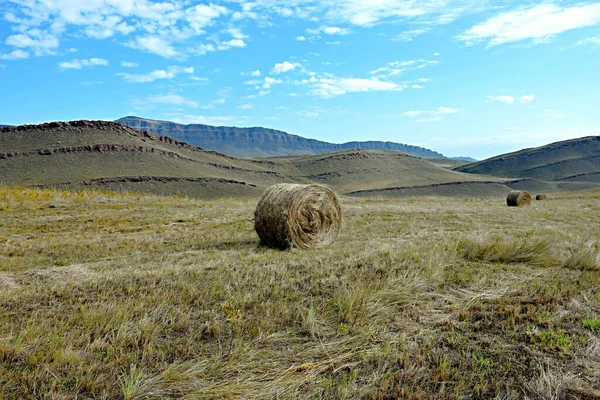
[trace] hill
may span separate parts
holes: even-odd
[[[117,190],[139,190],[162,194],[185,193],[193,196],[208,197],[227,194],[254,195],[262,190],[246,182],[259,182],[264,185],[281,181],[274,171],[265,169],[259,164],[237,159],[206,150],[166,137],[141,132],[113,122],[99,121],[71,121],[3,128],[0,137],[0,181],[5,184],[59,186],[77,188],[87,187],[106,188]]]
[[[490,158],[485,160],[456,167],[455,171],[478,174],[492,174],[496,176],[511,178],[531,178],[546,181],[585,182],[600,183],[600,135],[581,138],[558,142],[535,148],[531,148]]]
[[[330,186],[339,193],[360,196],[383,196],[387,197],[436,195],[453,196],[501,196],[516,185],[521,189],[549,191],[598,187],[600,182],[581,182],[576,180],[551,183],[533,179],[508,180],[487,175],[468,174],[449,169],[447,164],[458,162],[444,158],[446,165],[442,166],[418,157],[395,151],[377,150],[346,150],[326,154],[252,159],[241,159],[210,151],[168,137],[137,130],[117,123],[104,121],[73,121],[0,128],[0,184],[66,188],[76,190],[94,188],[113,191],[131,191],[165,195],[180,194],[204,198],[222,197],[257,196],[268,186],[281,182],[318,183]]]
[[[420,147],[390,142],[371,141],[336,144],[289,134],[285,132],[261,127],[243,128],[195,124],[185,125],[167,121],[161,121],[129,116],[114,121],[136,129],[170,137],[207,149],[237,157],[261,157],[322,154],[336,151],[360,149],[369,150],[387,150],[398,151],[424,158],[444,157],[440,153]]]
[[[171,138],[140,131],[114,122],[98,121],[71,121],[3,128],[0,137],[0,184],[51,187],[52,186],[75,189],[88,188],[100,188],[119,191],[134,191],[161,194],[181,193],[197,197],[234,196],[255,196],[270,185],[278,182],[323,183],[342,193],[391,187],[419,185],[433,185],[448,182],[490,180],[476,175],[465,174],[441,167],[418,157],[395,151],[349,150],[320,155],[251,159],[239,159],[203,149]]]

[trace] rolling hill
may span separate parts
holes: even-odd
[[[492,174],[496,176],[511,178],[530,178],[543,181],[581,182],[600,183],[600,136],[591,136],[558,142],[535,148],[531,148],[490,158],[485,160],[456,167],[455,171],[477,174]]]
[[[600,183],[572,181],[550,182],[534,179],[512,180],[485,175],[463,173],[449,168],[449,163],[458,163],[449,159],[433,160],[446,163],[442,166],[418,157],[395,151],[352,149],[317,155],[248,159],[240,159],[204,149],[164,136],[155,135],[113,122],[84,120],[0,128],[0,185],[24,185],[38,187],[58,187],[78,190],[88,188],[115,191],[129,191],[159,194],[180,194],[205,198],[228,196],[257,196],[268,186],[281,182],[316,183],[328,185],[342,195],[387,197],[441,195],[446,196],[501,196],[513,188],[549,191],[598,187]]]
[[[341,144],[330,143],[313,139],[308,139],[281,131],[259,127],[243,128],[195,124],[185,125],[167,121],[161,121],[129,116],[114,121],[136,129],[170,137],[207,149],[237,157],[263,157],[301,155],[314,155],[338,151],[359,149],[370,150],[387,150],[398,151],[424,158],[431,158],[444,157],[440,153],[420,147],[390,142],[373,141],[357,142],[349,142]]]
[[[361,190],[370,190],[401,186],[432,185],[448,182],[477,181],[484,179],[476,175],[465,174],[441,167],[418,157],[395,151],[347,150],[320,155],[251,159],[240,159],[203,149],[171,138],[137,130],[117,123],[104,121],[73,121],[0,128],[0,183],[10,185],[25,185],[43,187],[53,186],[76,189],[87,188],[100,188],[110,190],[148,192],[160,194],[180,193],[198,197],[235,196],[254,196],[273,183],[281,182],[320,183],[328,185],[343,193]]]

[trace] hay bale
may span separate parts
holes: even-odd
[[[536,195],[536,200],[546,200],[547,196],[544,194],[540,194]]]
[[[272,247],[283,249],[294,247],[304,249],[314,247],[321,247],[331,244],[337,237],[341,228],[342,220],[341,208],[335,193],[326,187],[314,184],[307,185],[282,183],[274,185],[267,189],[260,199],[254,214],[255,229],[263,244]]]
[[[519,206],[517,207],[528,205],[532,202],[531,201],[532,197],[530,193],[526,191],[511,191],[507,196],[507,205],[510,206]]]

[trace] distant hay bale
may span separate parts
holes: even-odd
[[[314,184],[307,185],[282,183],[274,185],[267,189],[260,199],[254,214],[255,224],[255,229],[263,244],[275,248],[285,249],[293,247],[303,249],[314,247],[321,247],[331,244],[337,237],[340,231],[342,223],[342,215],[341,208],[335,193],[326,187]]]
[[[511,191],[507,196],[507,206],[516,206],[518,207],[528,205],[531,203],[532,197],[530,193],[526,191]]]
[[[536,200],[546,200],[547,196],[544,194],[540,194],[536,195]]]

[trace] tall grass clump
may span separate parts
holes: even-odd
[[[469,261],[481,261],[499,263],[528,263],[538,265],[554,265],[558,262],[552,250],[552,244],[549,239],[545,238],[529,237],[514,237],[503,235],[474,234],[469,236],[463,237],[458,242],[457,248],[461,257]]]

